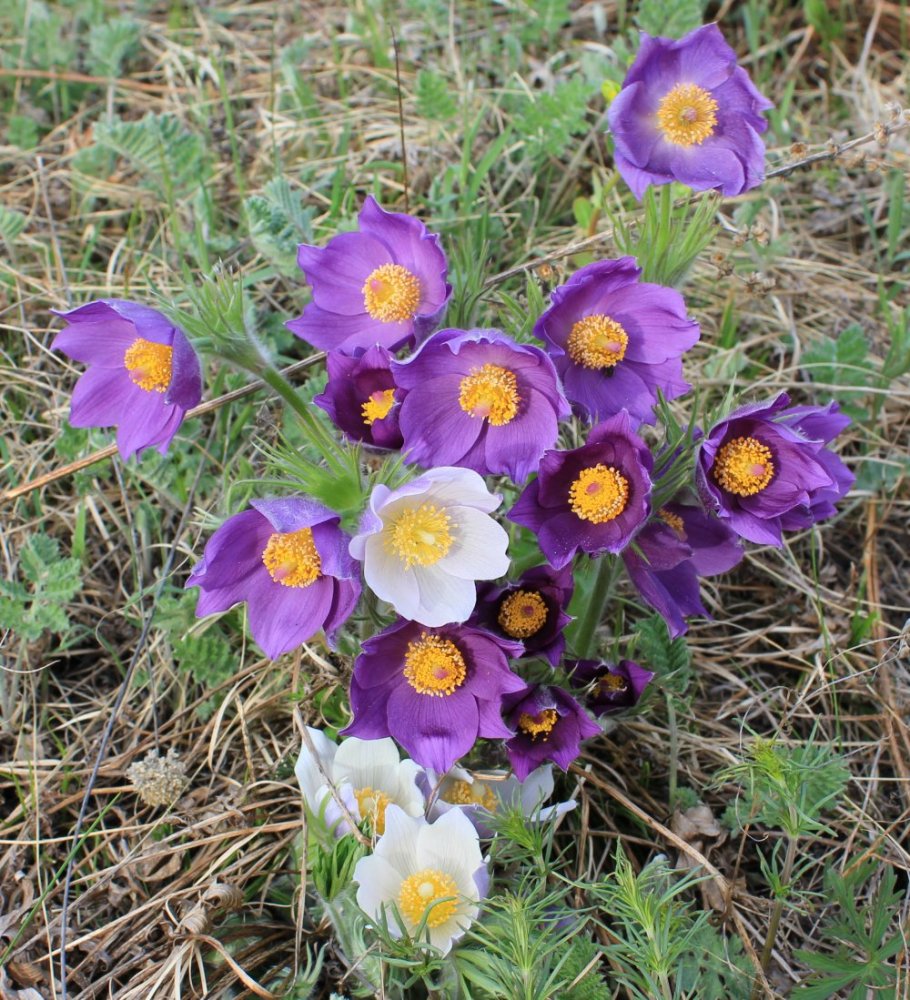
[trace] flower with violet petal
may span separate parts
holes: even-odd
[[[430,944],[445,955],[478,916],[478,901],[486,892],[488,877],[480,849],[478,834],[467,817],[456,809],[429,824],[423,817],[408,817],[398,806],[390,805],[386,812],[385,833],[380,837],[373,854],[359,859],[352,875],[358,886],[356,898],[360,908],[374,920],[385,919],[392,937],[415,936],[422,924]]]
[[[478,738],[506,738],[513,734],[502,722],[500,709],[503,696],[522,687],[524,682],[508,668],[509,657],[520,655],[521,645],[501,639],[476,627],[454,624],[431,629],[412,621],[399,621],[362,643],[362,651],[355,661],[349,697],[355,720],[342,733],[372,740],[392,735],[420,765],[443,772],[471,749]]]
[[[447,330],[436,332],[407,361],[391,363],[397,383],[408,392],[401,408],[400,423],[408,461],[428,467],[439,464],[464,466],[482,474],[507,475],[520,484],[536,469],[544,450],[556,442],[559,420],[571,415],[552,362],[540,348],[519,344],[497,330]]]
[[[655,675],[634,661],[623,659],[616,665],[592,659],[566,660],[565,665],[571,685],[576,688],[585,690],[585,706],[597,716],[604,716],[634,707]]]
[[[781,392],[773,401],[742,406],[714,425],[700,442],[696,458],[696,480],[701,500],[743,538],[761,544],[782,545],[782,530],[804,529],[834,514],[836,504],[851,488],[854,478],[842,461],[825,447],[850,421],[833,401],[826,407],[805,406],[788,408],[789,396]]]
[[[69,325],[56,336],[51,346],[90,366],[74,387],[69,422],[76,427],[117,427],[117,447],[124,460],[152,446],[164,455],[188,411],[201,400],[202,384],[199,361],[184,333],[160,312],[138,303],[117,299],[96,300],[67,312],[57,312]]]
[[[270,500],[252,499],[250,508],[227,519],[208,540],[201,560],[194,568],[185,586],[201,588],[195,615],[199,617],[227,610],[239,602],[247,602],[250,629],[254,639],[271,660],[299,646],[324,628],[330,643],[339,627],[348,619],[360,596],[359,568],[348,552],[348,536],[341,532],[339,516],[311,499],[290,497]]]
[[[585,446],[569,451],[547,451],[542,459],[538,476],[525,489],[508,514],[509,519],[528,528],[537,535],[541,550],[554,568],[559,569],[567,565],[578,550],[592,555],[622,550],[646,521],[650,508],[652,455],[643,441],[632,431],[628,414],[624,411],[591,428]]]
[[[298,247],[298,262],[312,291],[312,300],[305,308],[302,316],[285,324],[294,334],[321,350],[350,353],[379,344],[392,351],[420,339],[437,326],[451,294],[451,286],[446,282],[447,264],[437,236],[428,232],[423,223],[408,214],[385,212],[371,195],[367,197],[359,215],[359,230],[334,236],[324,248],[303,244]]]
[[[639,201],[647,187],[678,181],[696,190],[719,189],[726,197],[736,196],[763,181],[765,149],[760,136],[768,127],[762,113],[773,105],[758,92],[745,70],[737,66],[736,53],[725,41],[716,23],[703,26],[676,40],[643,34],[640,50],[607,114],[615,145],[614,164]]]
[[[585,417],[595,422],[626,409],[637,424],[654,422],[654,406],[660,392],[668,401],[682,395],[692,387],[683,379],[681,355],[699,340],[700,325],[688,318],[683,297],[674,289],[639,280],[642,273],[633,256],[595,262],[579,269],[568,281],[551,292],[551,304],[535,324],[534,334],[546,343],[563,383],[566,396]]]
[[[434,469],[393,490],[380,483],[374,488],[358,533],[351,542],[351,555],[363,562],[365,582],[380,598],[389,602],[401,616],[431,627],[468,620],[476,601],[475,581],[494,579],[508,572],[508,533],[488,515],[500,505],[501,495],[490,493],[479,474],[468,469],[443,467]]]

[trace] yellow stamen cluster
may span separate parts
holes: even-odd
[[[385,793],[367,786],[354,791],[361,819],[369,819],[374,833],[381,836],[385,831],[385,811],[391,800]]]
[[[413,319],[417,313],[420,301],[421,290],[419,278],[402,265],[389,263],[383,265],[371,272],[362,288],[365,310],[371,318],[383,322],[399,322]]]
[[[321,576],[321,560],[310,528],[304,528],[297,531],[288,533],[275,533],[271,535],[262,555],[262,560],[274,581],[284,586],[303,588],[308,587]]]
[[[451,517],[446,510],[426,502],[417,507],[405,509],[397,518],[385,534],[385,546],[403,561],[407,570],[414,565],[425,566],[433,565],[448,553],[454,542]]]
[[[383,419],[389,414],[395,403],[395,388],[383,390],[378,390],[372,393],[368,399],[361,406],[363,421],[367,426],[371,426],[377,420]]]
[[[621,514],[627,506],[629,495],[629,487],[627,479],[615,468],[599,464],[582,470],[570,487],[569,498],[571,509],[581,519],[597,524],[609,522]]]
[[[465,679],[467,671],[465,661],[458,647],[450,640],[423,632],[419,640],[408,644],[405,659],[404,675],[411,687],[419,693],[439,697],[450,695],[461,686]]]
[[[542,628],[547,619],[548,609],[543,597],[536,591],[518,590],[506,598],[500,607],[497,620],[504,632],[512,637],[523,639],[534,635]]]
[[[685,539],[685,528],[683,520],[681,516],[662,507],[658,512],[658,517],[672,529],[680,539]]]
[[[414,927],[419,926],[426,914],[426,925],[431,928],[439,927],[456,915],[458,907],[458,887],[453,877],[437,869],[424,869],[410,876],[403,881],[399,890],[398,903],[402,915]]]
[[[168,389],[172,376],[172,362],[173,350],[171,346],[150,341],[139,337],[124,352],[124,364],[131,380],[142,390],[163,393]]]
[[[599,687],[606,693],[622,693],[628,690],[628,682],[621,676],[608,673],[599,679]]]
[[[571,359],[577,364],[590,369],[612,368],[624,358],[628,343],[628,335],[620,324],[603,314],[595,314],[581,319],[573,325],[567,340],[567,351]]]
[[[555,709],[544,709],[535,715],[527,713],[521,713],[518,722],[518,728],[536,740],[540,735],[546,740],[558,721],[559,716]]]
[[[471,374],[463,378],[460,383],[459,404],[463,411],[474,417],[487,419],[492,426],[502,426],[511,422],[518,413],[520,402],[516,375],[511,371],[495,364],[486,364],[481,367],[472,370]]]
[[[687,147],[701,144],[714,133],[717,123],[716,112],[719,106],[709,91],[695,84],[679,83],[660,100],[656,115],[657,125],[666,140],[678,146]]]
[[[743,497],[754,495],[766,488],[774,477],[775,470],[770,449],[753,437],[740,437],[727,442],[719,450],[716,456],[713,468],[714,477],[721,487],[734,494]]]
[[[450,783],[441,797],[447,802],[459,805],[478,805],[491,812],[495,811],[498,805],[498,798],[490,787],[479,781],[469,782],[465,780],[455,780]]]

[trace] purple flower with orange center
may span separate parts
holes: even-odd
[[[408,460],[428,467],[440,464],[463,466],[483,474],[506,475],[521,483],[535,470],[544,450],[557,440],[558,420],[569,415],[569,407],[561,391],[553,364],[540,348],[518,344],[497,330],[449,330],[434,333],[409,360],[391,363],[397,383],[408,392],[401,408],[400,423]]]
[[[202,383],[199,361],[185,335],[162,314],[144,305],[120,299],[105,299],[92,302],[67,312],[57,312],[69,325],[56,336],[51,346],[90,366],[76,384],[71,401],[70,422],[75,427],[117,427],[117,447],[124,460],[152,446],[164,455],[188,411],[201,400]]]
[[[446,282],[447,262],[436,235],[429,233],[422,222],[406,214],[385,212],[372,196],[367,197],[359,216],[359,230],[334,236],[324,248],[302,244],[298,249],[298,263],[312,289],[312,300],[301,317],[285,324],[298,336],[322,351],[340,350],[349,353],[370,348],[377,343],[390,350],[415,342],[433,329],[441,318],[451,293],[451,286]]]
[[[503,640],[481,629],[466,625],[451,625],[428,629],[415,622],[401,620],[363,643],[361,655],[355,661],[350,693],[354,722],[342,733],[370,740],[391,736],[420,764],[444,773],[472,747],[478,738],[507,738],[513,734],[502,721],[500,712],[503,696],[522,688],[525,683],[508,669],[508,659],[521,653],[520,644]]]
[[[719,189],[726,196],[735,196],[759,184],[764,176],[764,147],[760,136],[768,127],[762,113],[773,106],[755,87],[745,70],[737,66],[735,51],[726,43],[716,23],[696,29],[679,40],[643,35],[640,50],[607,114],[615,145],[614,161],[617,169],[639,200],[648,186],[665,184],[676,180],[696,190]]]
[[[621,551],[646,521],[650,508],[652,455],[643,441],[632,431],[628,414],[624,411],[591,429],[585,446],[569,451],[547,451],[541,461],[538,476],[525,489],[508,515],[509,519],[528,528],[537,535],[541,550],[554,568],[562,569],[579,550],[591,555]]]
[[[572,686],[585,691],[585,704],[597,716],[604,716],[634,707],[655,675],[634,661],[624,659],[615,664],[590,659],[566,660],[565,665]]]
[[[580,741],[598,735],[601,730],[588,716],[578,701],[560,688],[553,686],[531,684],[505,698],[503,709],[504,717],[516,734],[505,743],[511,766],[519,781],[524,781],[531,772],[546,760],[551,760],[565,771],[580,754]]]
[[[596,262],[579,269],[568,282],[551,292],[551,305],[535,324],[534,334],[545,342],[563,382],[566,395],[581,413],[595,422],[626,409],[637,423],[654,421],[653,406],[661,392],[666,400],[676,398],[691,389],[682,374],[681,355],[699,340],[700,326],[688,318],[683,298],[675,289],[640,281],[641,270],[632,256]]]
[[[196,610],[196,617],[222,612],[241,602],[247,602],[250,629],[254,639],[271,659],[300,646],[322,629],[331,643],[338,628],[348,619],[360,596],[359,567],[348,551],[349,537],[340,530],[338,516],[313,500],[293,497],[269,500],[251,500],[252,507],[227,519],[209,539],[201,561],[194,568],[185,586],[201,588]]]
[[[825,447],[850,421],[833,401],[826,407],[788,407],[790,397],[782,392],[773,401],[740,407],[709,430],[699,446],[696,461],[696,476],[699,493],[706,507],[725,520],[738,535],[753,542],[781,546],[783,530],[800,530],[834,514],[836,503],[847,493],[855,479],[840,459]]]

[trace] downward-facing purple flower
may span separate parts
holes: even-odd
[[[524,682],[508,669],[508,657],[521,654],[521,646],[469,625],[451,625],[428,629],[415,622],[401,620],[363,643],[361,655],[355,661],[350,694],[354,720],[343,734],[372,740],[393,736],[419,764],[444,773],[481,738],[507,738],[513,734],[503,723],[500,713],[503,695],[523,687]]]
[[[197,617],[224,611],[241,602],[247,602],[250,628],[254,639],[272,660],[304,643],[323,628],[331,642],[336,631],[352,613],[361,592],[358,564],[348,555],[348,538],[339,528],[339,517],[321,505],[304,497],[251,501],[252,507],[227,519],[208,540],[203,557],[189,576],[186,587],[199,586],[200,594],[196,610]]]
[[[653,406],[661,392],[666,399],[674,399],[691,389],[682,374],[681,355],[699,340],[699,325],[688,318],[683,297],[674,289],[640,281],[641,270],[632,256],[596,262],[579,269],[568,282],[551,292],[551,305],[535,324],[534,334],[546,342],[568,398],[584,416],[595,422],[626,409],[637,423],[654,421]]]
[[[607,114],[615,145],[614,165],[640,201],[647,186],[664,184],[676,180],[696,190],[719,188],[725,196],[735,196],[759,184],[764,176],[764,146],[759,136],[768,128],[762,113],[773,105],[759,93],[744,70],[736,65],[736,54],[725,41],[716,23],[698,28],[679,40],[643,35],[640,50]]]
[[[650,511],[652,455],[644,442],[632,431],[628,414],[623,412],[590,429],[586,445],[571,451],[547,451],[541,461],[538,476],[525,489],[508,515],[509,519],[525,526],[537,535],[541,550],[554,568],[562,569],[579,550],[592,555],[621,551],[645,522]]]
[[[520,484],[534,471],[545,449],[556,442],[559,419],[569,416],[569,408],[561,391],[554,366],[544,352],[535,347],[518,344],[497,330],[449,330],[434,333],[409,360],[391,363],[397,383],[408,391],[401,408],[400,423],[408,460],[425,466],[454,465],[470,468],[482,474],[507,475]]]
[[[332,238],[324,249],[304,244],[298,247],[298,263],[312,289],[312,300],[301,317],[286,324],[291,331],[320,350],[340,350],[349,353],[379,344],[393,351],[426,335],[438,324],[452,291],[446,280],[447,264],[437,236],[428,232],[423,223],[407,214],[385,212],[372,196],[368,196],[359,215],[359,231],[343,233]]]
[[[696,480],[704,505],[727,521],[735,532],[750,541],[781,546],[783,530],[803,529],[835,513],[835,505],[853,485],[854,477],[837,456],[824,447],[850,422],[834,401],[825,407],[788,407],[789,397],[783,392],[772,401],[740,407],[710,429],[697,449]]]
[[[76,427],[117,427],[117,447],[124,460],[152,446],[164,455],[188,411],[201,400],[202,383],[199,361],[184,334],[162,314],[144,305],[120,299],[105,299],[89,303],[70,311],[57,313],[70,324],[56,336],[51,346],[90,366],[77,383],[71,400],[70,423]]]
[[[615,664],[594,660],[566,660],[565,666],[572,686],[585,691],[585,705],[598,716],[609,715],[635,706],[654,676],[653,672],[642,667],[636,662],[624,659]]]

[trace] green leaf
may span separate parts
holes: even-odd
[[[847,327],[834,339],[825,339],[811,346],[803,355],[803,365],[812,380],[830,387],[833,395],[845,404],[845,409],[857,413],[856,409],[846,404],[857,400],[865,394],[863,390],[875,384],[877,374],[868,359],[868,342],[861,327],[854,324]]]
[[[445,77],[426,69],[420,69],[417,74],[416,87],[417,112],[424,118],[443,121],[453,118],[457,112],[457,103],[452,92],[452,85]]]
[[[526,97],[520,104],[516,112],[515,128],[534,151],[552,156],[561,156],[574,145],[573,138],[584,134],[588,131],[588,102],[592,94],[592,89],[583,79],[575,78],[557,86],[552,92],[544,92]]]
[[[89,66],[93,74],[109,77],[118,76],[124,63],[139,48],[141,27],[139,23],[129,18],[120,17],[105,21],[92,27],[89,33]]]
[[[266,184],[262,193],[248,196],[244,202],[250,236],[256,249],[281,272],[289,276],[298,273],[296,261],[297,244],[313,241],[312,219],[314,211],[303,206],[301,192],[293,190],[285,177],[279,175]]]
[[[38,144],[39,132],[37,123],[32,117],[21,115],[12,115],[9,120],[7,135],[9,143],[24,150],[32,149]]]
[[[635,18],[636,25],[648,34],[676,39],[701,26],[704,21],[705,0],[642,0]]]
[[[26,216],[15,210],[11,209],[0,203],[0,238],[9,243],[14,242],[22,232],[25,227],[27,220]]]

